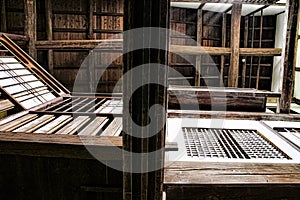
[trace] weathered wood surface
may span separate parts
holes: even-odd
[[[215,47],[197,46],[177,45],[170,45],[170,51],[176,53],[186,54],[191,55],[205,54],[214,55],[230,55],[231,51],[230,48],[222,47]],[[239,48],[239,54],[243,56],[260,56],[258,55],[267,56],[280,56],[282,51],[281,48]]]
[[[3,112],[14,108],[14,104],[12,103],[10,102],[12,101],[6,100],[0,100],[0,112]]]
[[[118,39],[109,39],[105,40],[62,40],[42,41],[37,41],[36,44],[36,48],[39,49],[93,49],[95,48],[101,50],[106,50],[104,49],[111,50],[122,51],[122,40]]]
[[[239,55],[240,41],[240,36],[241,18],[242,4],[240,3],[234,3],[232,7],[231,22],[231,32],[230,47],[231,51],[230,64],[228,75],[229,76],[228,81],[228,86],[231,87],[238,87],[239,71],[239,61],[240,53]]]
[[[175,162],[165,168],[165,175],[164,184],[165,186],[167,199],[174,199],[178,200],[183,199],[221,199],[288,199],[297,199],[300,194],[300,164],[270,164],[248,163],[230,163],[188,162]]]
[[[284,54],[282,56],[284,60],[282,68],[283,69],[282,92],[282,97],[280,101],[280,112],[285,113],[289,113],[290,111],[290,107],[293,96],[294,81],[296,60],[295,49],[297,30],[298,19],[299,11],[299,1],[287,0],[286,12],[288,12],[287,27],[286,42]]]
[[[238,1],[235,0],[171,0],[171,2],[189,2],[200,3],[198,2],[205,3],[234,3]],[[253,4],[264,5],[271,5],[275,3],[277,1],[275,0],[239,0],[238,2],[243,3]]]
[[[11,131],[27,123],[33,119],[37,118],[38,116],[35,114],[28,114],[26,115],[14,120],[0,126],[0,130],[3,131]]]
[[[266,108],[266,97],[275,95],[273,96],[277,97],[281,95],[279,93],[265,92],[267,93],[253,89],[245,89],[223,88],[207,88],[195,87],[191,88],[185,87],[173,87],[171,86],[168,90],[168,109],[191,109],[196,110],[201,109],[208,110],[233,111],[237,111],[264,112]]]
[[[2,36],[4,34],[12,40],[15,41],[27,41],[29,40],[28,36],[16,34],[13,34],[4,32],[0,32],[0,36]]]
[[[55,134],[66,134],[73,135],[88,122],[90,118],[87,116],[78,116],[78,117],[56,132]]]
[[[35,43],[37,39],[37,23],[36,19],[37,19],[36,5],[36,1],[34,0],[25,0],[24,3],[25,22],[25,26],[24,30],[25,34],[29,39],[28,44],[28,48],[29,54],[32,58],[36,59],[37,58],[37,54],[36,50]]]
[[[109,125],[101,134],[101,136],[120,136],[122,129],[122,118],[118,117],[114,119]]]
[[[40,117],[22,126],[21,127],[14,130],[12,131],[15,132],[21,132],[26,133],[24,132],[30,133],[46,124],[53,119],[54,119],[54,116],[52,115],[44,115]]]
[[[98,158],[109,160],[122,160],[122,156],[113,149],[117,147],[122,148],[122,137],[107,137],[79,136],[62,135],[46,134],[16,133],[6,132],[0,132],[0,154],[17,155],[22,155],[38,157],[56,157],[73,158],[94,159],[94,157],[90,154],[86,148],[87,147],[92,150],[101,157]]]
[[[104,117],[96,117],[93,121],[88,124],[83,130],[78,133],[78,135],[90,135],[94,136],[98,134],[108,121],[108,118]]]
[[[283,121],[294,121],[299,122],[300,120],[300,115],[298,114],[280,114],[268,113],[248,112],[244,112],[216,111],[210,111],[188,110],[168,110],[168,117],[171,118],[207,118],[214,119],[212,118],[221,119],[243,119],[256,120]]]
[[[72,120],[72,117],[69,115],[64,115],[60,116],[54,120],[42,127],[35,131],[33,132],[36,133],[41,133],[50,134],[54,133],[57,130],[61,128],[70,121]]]

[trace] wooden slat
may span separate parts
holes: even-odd
[[[101,136],[119,136],[121,132],[122,128],[122,118],[118,117],[114,119],[109,125],[101,134]]]
[[[72,120],[72,116],[68,115],[63,115],[57,118],[53,121],[48,124],[47,124],[44,126],[33,132],[36,133],[42,133],[51,134],[55,132],[57,130],[62,127],[67,123]]]
[[[88,124],[83,130],[78,133],[78,135],[95,135],[93,136],[97,135],[106,123],[109,120],[105,117],[96,117],[93,121]]]
[[[3,131],[11,131],[21,126],[38,117],[38,115],[34,114],[28,114],[24,116],[14,120],[2,125],[1,127],[0,125],[0,130]]]
[[[0,112],[3,112],[11,109],[14,108],[14,104],[12,103],[8,100],[0,100]]]
[[[44,115],[28,123],[13,131],[14,132],[19,132],[28,133],[32,132],[37,129],[48,123],[50,121],[55,118],[53,115]]]
[[[9,116],[1,120],[0,121],[0,126],[1,126],[16,119],[25,115],[29,113],[29,111],[22,111],[24,112],[20,112],[16,114]]]
[[[66,134],[73,135],[81,128],[85,125],[87,121],[89,121],[90,118],[87,116],[80,116],[78,117],[68,124],[61,129],[56,132],[55,134]]]

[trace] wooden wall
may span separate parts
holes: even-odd
[[[36,0],[37,12],[37,41],[93,41],[113,38],[122,38],[117,34],[123,31],[123,0],[77,0],[71,1],[49,0]],[[108,50],[94,51],[93,64],[81,65],[90,52],[90,48],[83,48],[79,46],[69,48],[37,48],[37,60],[43,66],[72,92],[75,79],[80,80],[80,84],[77,85],[76,91],[90,92],[95,91],[91,86],[102,74],[96,92],[110,92],[114,91],[121,92],[121,86],[114,86],[122,75],[122,58],[113,59],[120,55],[121,51]],[[230,48],[231,14],[217,13],[203,10],[199,19],[199,10],[172,7],[170,14],[170,29],[187,36],[172,34],[170,43],[176,45],[191,45],[188,39],[193,39],[203,46],[210,47],[225,47]],[[178,55],[170,53],[169,58],[169,65],[185,77],[184,81],[175,74],[169,72],[169,84],[183,84],[187,80],[192,85],[198,85],[221,86],[228,86],[228,80],[230,64],[230,55],[211,55],[193,56],[188,56],[190,63]],[[240,47],[255,48],[273,48],[276,24],[276,16],[251,16],[242,17],[240,34],[241,38]],[[273,56],[241,56],[239,66],[239,87],[248,87],[266,90],[271,90],[273,60]],[[1,22],[0,30],[17,34],[24,34],[24,4],[25,0],[0,0],[1,11],[4,4],[6,13],[1,15],[6,17],[6,24]],[[193,65],[199,67],[201,77],[197,82],[197,74]],[[110,64],[109,68],[105,72],[104,69]],[[83,71],[78,73],[81,66]],[[202,32],[197,34],[197,29]]]

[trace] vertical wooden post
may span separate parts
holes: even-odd
[[[222,47],[225,47],[226,45],[226,37],[227,33],[226,31],[227,27],[226,29],[227,23],[227,16],[226,18],[227,14],[225,13],[223,13],[222,20]],[[220,72],[220,85],[221,87],[224,86],[223,77],[224,73],[225,61],[225,56],[223,55],[221,55]]]
[[[93,27],[94,21],[93,15],[94,9],[94,0],[89,0],[88,7],[88,33],[87,38],[90,39],[94,39]]]
[[[255,25],[255,16],[253,12],[252,21],[252,31],[251,44],[251,48],[255,47],[254,46],[254,41]],[[251,56],[250,61],[249,77],[249,88],[251,87],[252,77],[253,60],[253,56]]]
[[[52,9],[52,4],[51,0],[45,0],[45,4],[46,22],[46,32],[48,41],[51,41],[53,38],[52,19],[52,14],[53,16]],[[53,54],[53,50],[49,49],[48,52],[48,69],[51,74],[54,74]]]
[[[263,10],[261,10],[260,23],[260,28],[259,43],[259,48],[263,47],[262,46],[262,42],[263,30]],[[257,71],[256,84],[256,89],[258,89],[259,85],[260,74],[261,62],[261,56],[259,56]]]
[[[243,58],[242,78],[242,88],[245,88],[246,82],[246,76],[247,62],[247,58],[245,55]],[[244,48],[247,48],[248,46],[248,39],[249,23],[249,16],[247,16],[245,20],[245,24],[244,39]]]
[[[36,12],[36,1],[34,0],[24,0],[24,4],[25,20],[25,31],[24,29],[25,35],[29,38],[28,45],[28,49],[29,55],[35,59],[37,58],[37,54],[35,46],[35,43],[37,39],[36,30],[36,21],[37,17]]]
[[[143,30],[138,34],[129,34],[124,37],[124,51],[129,52],[123,55],[124,68],[123,73],[133,73],[132,75],[123,77],[123,109],[129,111],[129,113],[124,112],[123,121],[123,149],[130,154],[124,154],[123,167],[124,171],[123,180],[123,199],[128,200],[136,199],[143,200],[158,200],[162,199],[163,174],[163,167],[151,172],[146,172],[142,170],[144,166],[148,167],[152,166],[163,166],[164,158],[164,152],[160,150],[164,147],[165,127],[164,123],[166,119],[166,115],[164,111],[160,109],[154,109],[152,113],[155,117],[149,119],[150,108],[155,105],[166,109],[166,95],[167,69],[158,67],[154,65],[150,66],[149,63],[158,63],[163,65],[167,65],[167,57],[168,35],[166,31],[154,32]],[[125,0],[124,7],[124,30],[126,31],[137,28],[148,27],[155,27],[168,28],[168,22],[169,0]],[[152,127],[158,127],[163,124],[163,128],[154,133],[152,128],[146,127],[150,122]],[[156,48],[147,48],[147,44],[163,47],[164,50]],[[164,84],[165,86],[157,84],[149,84],[150,80]],[[135,157],[133,153],[146,153],[142,156]],[[133,84],[138,84],[139,88],[137,90]],[[134,169],[138,171],[139,173],[130,172]],[[134,50],[137,45],[140,50]],[[137,134],[144,138],[135,137]],[[140,70],[132,72],[139,67]],[[151,156],[147,153],[153,152]]]
[[[292,100],[293,94],[294,81],[295,73],[295,69],[296,57],[295,52],[296,46],[297,28],[298,24],[297,23],[299,8],[299,1],[289,0],[287,0],[286,7],[286,12],[288,12],[287,25],[286,44],[283,51],[283,58],[284,60],[283,65],[284,73],[283,71],[282,90],[282,94],[280,102],[280,112],[283,113],[289,113],[290,111],[290,105]]]
[[[7,23],[6,18],[7,20],[6,15],[6,3],[5,1],[7,0],[2,0],[1,3],[1,31],[3,32],[7,32]]]
[[[232,7],[231,24],[231,58],[229,71],[229,75],[228,86],[231,87],[238,87],[239,69],[239,57],[240,37],[240,30],[241,16],[242,4],[240,3],[234,3]]]
[[[202,12],[202,8],[201,6],[198,10],[197,25],[197,45],[198,45],[202,46],[202,35],[203,29],[202,31],[203,25]],[[196,63],[195,86],[200,86],[201,74],[201,55],[197,56],[196,57]]]

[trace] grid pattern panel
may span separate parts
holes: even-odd
[[[282,159],[286,160],[290,158],[278,148],[269,141],[264,138],[261,134],[254,130],[221,129],[197,128],[183,128],[184,138],[188,156],[192,157],[213,158],[227,158],[250,159]]]
[[[7,50],[4,50],[5,54],[2,53],[0,56],[0,86],[4,93],[8,94],[21,104],[24,108],[28,109],[41,104],[52,100],[56,98],[55,93],[43,82],[35,75],[31,71],[26,68],[24,64],[17,59],[14,55]],[[3,47],[0,42],[0,47],[3,48]]]

